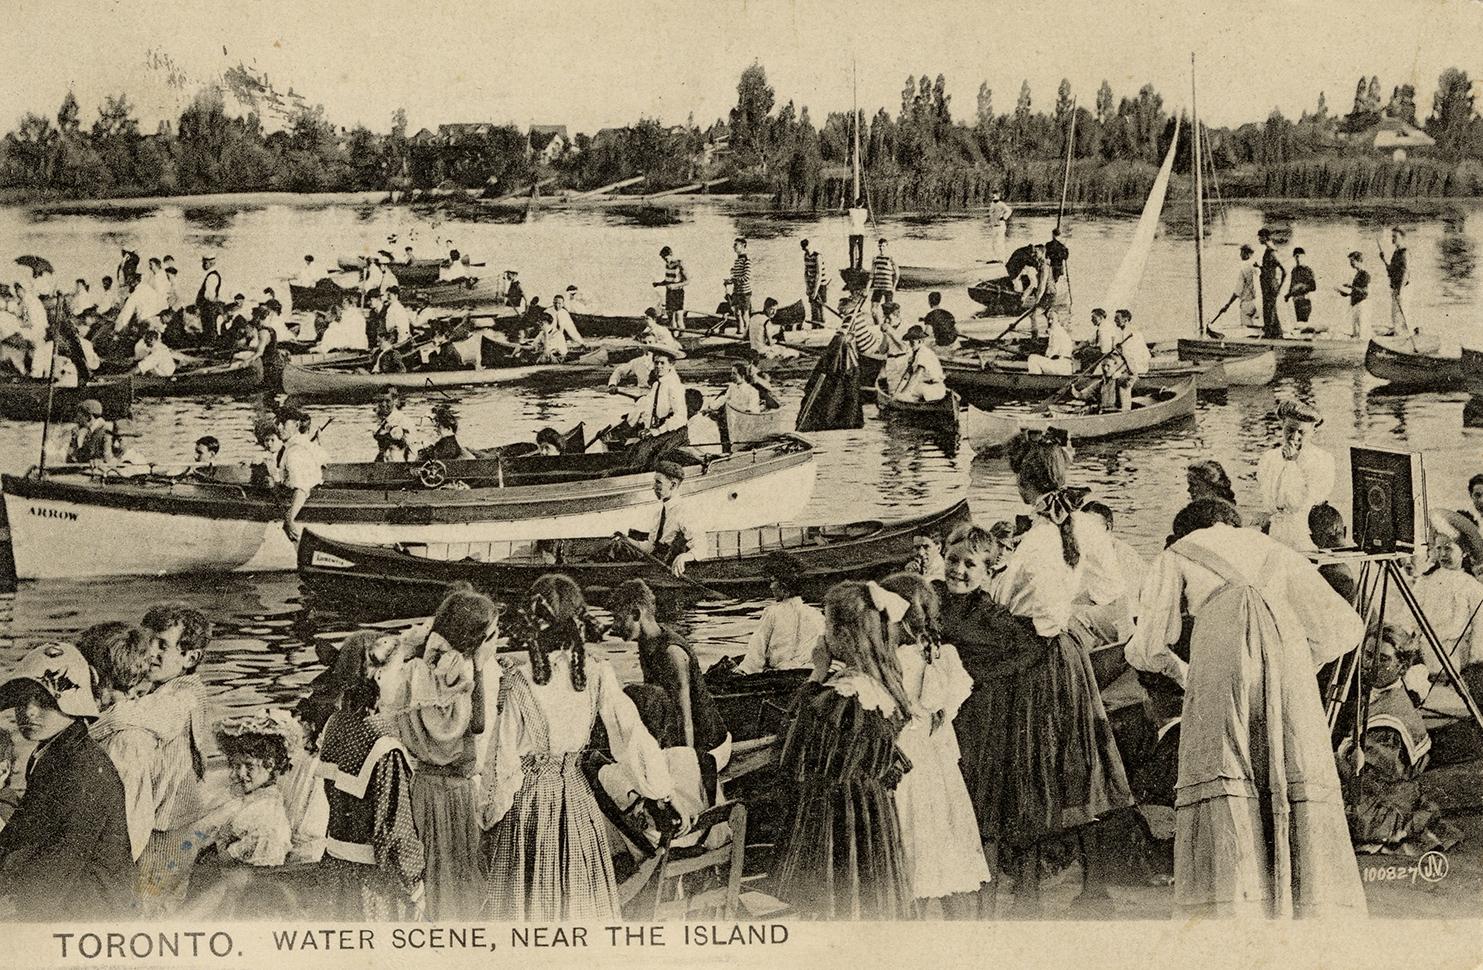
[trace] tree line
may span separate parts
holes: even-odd
[[[753,63],[739,78],[736,104],[723,123],[665,126],[655,119],[575,137],[551,159],[538,155],[527,132],[509,124],[429,139],[409,136],[405,111],[396,111],[386,132],[334,126],[321,106],[298,103],[269,130],[256,110],[234,113],[220,84],[203,87],[175,120],[144,133],[126,94],[107,96],[89,123],[70,90],[53,116],[28,112],[0,144],[0,187],[27,196],[81,198],[253,191],[414,191],[454,186],[503,196],[541,184],[582,191],[638,177],[634,192],[649,192],[712,179],[728,179],[730,191],[768,192],[783,209],[840,209],[850,200],[853,127],[859,126],[861,168],[870,204],[877,210],[941,211],[982,205],[996,188],[1015,200],[1059,200],[1068,148],[1073,160],[1067,194],[1072,204],[1133,204],[1145,196],[1176,127],[1153,85],[1119,97],[1105,80],[1089,100],[1080,98],[1066,79],[1043,102],[1022,82],[1009,110],[1000,112],[993,89],[981,83],[970,120],[954,120],[944,75],[908,77],[895,110],[829,113],[820,124],[792,100],[780,104],[761,64]],[[1272,196],[1352,199],[1483,195],[1483,133],[1466,72],[1450,67],[1441,74],[1430,112],[1421,116],[1412,85],[1396,86],[1386,100],[1377,76],[1360,77],[1349,112],[1331,112],[1324,94],[1295,120],[1274,109],[1265,120],[1205,131],[1211,189],[1229,197]],[[1400,161],[1374,148],[1372,133],[1386,118],[1419,127],[1436,145]],[[1186,155],[1190,146],[1186,125],[1178,151]]]

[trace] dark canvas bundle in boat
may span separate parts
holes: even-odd
[[[862,428],[864,423],[860,389],[861,384],[859,357],[846,335],[839,334],[832,339],[827,349],[815,366],[805,387],[795,429],[802,432]]]

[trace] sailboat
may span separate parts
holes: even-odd
[[[1204,318],[1202,265],[1203,261],[1204,209],[1202,173],[1203,129],[1199,121],[1194,76],[1194,58],[1192,54],[1192,166],[1195,211],[1196,305],[1199,337],[1191,339],[1182,338],[1177,341],[1178,355],[1186,360],[1223,360],[1230,383],[1263,384],[1271,380],[1272,374],[1267,374],[1266,353],[1272,353],[1271,369],[1311,370],[1328,367],[1359,365],[1364,359],[1368,343],[1362,339],[1300,336],[1278,338],[1218,336],[1210,330]]]

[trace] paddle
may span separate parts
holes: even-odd
[[[1213,330],[1214,324],[1224,313],[1227,309],[1237,301],[1239,294],[1233,294],[1230,298],[1211,319],[1204,327],[1205,332],[1216,339],[1223,339],[1223,333]]]
[[[1405,316],[1404,309],[1398,306],[1393,296],[1393,306],[1400,310],[1401,320],[1414,353],[1419,353],[1419,348],[1416,341],[1414,332]],[[1391,261],[1386,259],[1382,245],[1377,238],[1376,246],[1379,258],[1389,272]]]
[[[1111,351],[1102,355],[1088,367],[1073,376],[1069,382],[1054,395],[1042,402],[1041,407],[1048,408],[1059,401],[1067,392],[1073,392],[1079,379],[1089,376],[1099,367],[1114,356],[1122,354],[1122,342],[1129,338],[1125,336]]]

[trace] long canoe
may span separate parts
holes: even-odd
[[[430,306],[444,308],[481,308],[501,305],[502,301],[496,282],[473,279],[459,282],[437,283],[416,289],[417,297]],[[359,298],[359,287],[344,287],[324,279],[313,287],[290,285],[291,299],[296,310],[326,310],[340,304],[349,295]]]
[[[1371,340],[1365,358],[1365,368],[1372,376],[1385,381],[1393,387],[1424,391],[1439,391],[1456,389],[1464,384],[1464,369],[1462,357],[1446,357],[1412,352],[1406,343],[1393,339],[1387,341]]]
[[[149,375],[131,375],[134,393],[138,397],[168,397],[198,395],[229,395],[254,393],[263,389],[265,376],[264,363],[260,358],[180,370],[168,377]]]
[[[1483,351],[1464,347],[1461,352],[1461,368],[1465,387],[1474,395],[1483,395]]]
[[[876,578],[902,567],[913,557],[912,538],[919,534],[944,534],[972,519],[966,500],[946,509],[896,522],[864,521],[838,525],[775,525],[707,532],[705,555],[689,564],[682,579],[656,562],[611,562],[602,555],[611,542],[608,536],[536,542],[514,556],[498,558],[498,551],[470,542],[388,545],[358,544],[330,539],[310,529],[297,549],[300,576],[319,593],[377,605],[409,616],[430,614],[451,584],[464,582],[494,594],[524,591],[538,576],[559,570],[589,591],[611,590],[628,579],[643,579],[665,597],[705,595],[700,587],[736,597],[766,592],[770,581],[765,566],[768,553],[781,550],[797,558],[807,590],[818,597],[833,583],[850,578]]]
[[[405,393],[434,392],[449,389],[491,386],[521,381],[535,375],[581,365],[539,364],[442,371],[416,371],[401,373],[372,373],[323,365],[303,365],[291,360],[283,367],[282,380],[284,393],[298,398],[318,400],[362,401],[375,399],[392,387]]]
[[[983,265],[963,267],[938,267],[907,265],[900,265],[898,269],[898,285],[901,290],[924,289],[934,287],[947,287],[968,285],[979,279],[984,269]]]
[[[970,401],[985,400],[1042,399],[1062,391],[1072,379],[1072,375],[1030,374],[1024,361],[988,359],[978,367],[967,363],[943,362],[948,387]],[[1138,388],[1170,388],[1194,378],[1200,391],[1219,390],[1229,386],[1223,361],[1212,361],[1200,363],[1178,361],[1155,367],[1138,379]],[[1094,374],[1077,379],[1084,384],[1095,379]]]
[[[900,400],[883,393],[877,393],[876,404],[881,417],[929,430],[959,435],[961,428],[961,400],[956,392],[949,390],[946,396],[937,401],[919,402]]]
[[[47,381],[16,377],[0,381],[0,417],[18,421],[41,421],[46,418],[49,393],[51,402],[50,416],[54,420],[66,420],[72,416],[79,403],[92,398],[102,405],[105,418],[111,420],[129,417],[132,413],[134,395],[133,378],[130,374],[116,377],[99,378],[79,387],[49,387]]]
[[[728,402],[725,409],[725,418],[728,430],[728,439],[733,445],[759,441],[790,430],[783,408],[775,408],[758,413],[743,411],[734,407]]]
[[[292,570],[297,553],[282,529],[283,499],[270,485],[154,475],[102,479],[82,472],[1,478],[18,579],[36,579]],[[364,487],[314,488],[297,521],[332,540],[367,544],[422,543],[483,543],[493,558],[507,558],[538,540],[586,537],[651,528],[659,509],[651,472],[628,464],[627,456],[583,454],[524,459],[511,466],[498,461],[363,465],[358,472]],[[743,529],[800,515],[812,496],[816,472],[812,444],[791,434],[737,449],[692,467],[683,488],[689,512],[715,529]],[[325,477],[346,477],[344,466],[331,466]]]
[[[999,452],[1023,430],[1065,429],[1073,441],[1098,440],[1142,431],[1194,417],[1196,406],[1195,380],[1188,380],[1173,388],[1158,389],[1146,397],[1136,398],[1131,410],[1102,412],[1090,408],[1068,409],[1055,413],[1030,415],[986,412],[969,405],[965,422],[965,437],[978,454],[993,454]]]
[[[1195,360],[1215,358],[1246,357],[1268,351],[1275,352],[1278,370],[1308,370],[1359,365],[1363,361],[1367,347],[1366,341],[1346,338],[1333,339],[1240,337],[1219,339],[1200,339],[1182,338],[1176,341],[1180,358]]]
[[[393,262],[389,265],[401,286],[422,286],[438,282],[440,272],[444,261],[440,259],[414,259],[411,263]],[[347,272],[361,272],[367,263],[366,257],[342,256],[337,259],[338,268]]]

